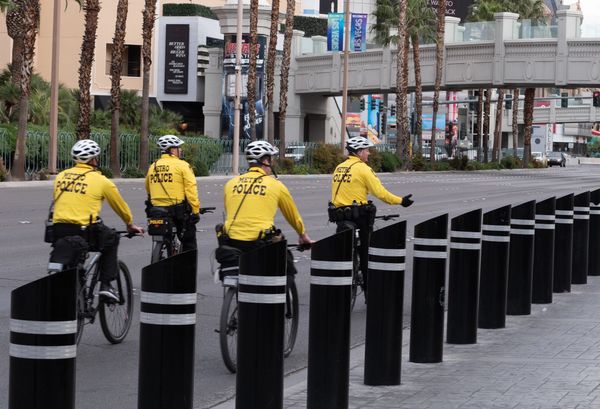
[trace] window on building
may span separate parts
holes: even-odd
[[[132,45],[126,44],[124,49],[121,73],[122,76],[131,77],[141,77],[141,45]],[[106,44],[106,55],[105,74],[110,76],[112,59],[112,44]]]

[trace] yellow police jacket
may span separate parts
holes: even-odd
[[[186,199],[190,205],[193,214],[199,213],[200,203],[197,188],[196,178],[191,167],[187,162],[172,155],[166,154],[162,154],[160,158],[150,166],[145,181],[146,190],[150,196],[152,205],[157,206],[170,206],[182,203]]]
[[[53,223],[68,223],[86,226],[96,221],[101,211],[103,201],[105,198],[111,207],[126,224],[133,224],[133,217],[129,207],[122,197],[114,183],[108,179],[92,166],[85,164],[77,164],[76,166],[58,173],[54,183],[54,206]]]
[[[230,238],[243,241],[252,241],[260,238],[260,233],[274,226],[274,220],[278,207],[286,219],[299,235],[305,233],[305,227],[290,192],[284,184],[271,176],[267,176],[260,167],[251,167],[247,173],[233,178],[226,183],[224,189],[224,202],[227,218],[224,228]]]
[[[333,174],[331,202],[337,207],[353,205],[353,200],[362,205],[368,203],[367,195],[371,194],[383,201],[389,204],[402,204],[402,198],[393,194],[386,190],[372,168],[355,156],[351,155],[345,161],[338,165]]]

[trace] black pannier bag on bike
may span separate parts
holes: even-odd
[[[215,258],[220,265],[219,278],[222,281],[225,276],[230,275],[237,275],[238,269],[228,269],[231,267],[237,267],[239,264],[239,259],[242,253],[240,249],[230,246],[224,245],[220,245],[215,251]]]
[[[147,210],[148,224],[148,234],[153,236],[154,235],[163,236],[172,232],[173,225],[172,214],[169,208],[165,207],[154,206]]]
[[[87,253],[89,249],[88,244],[84,238],[80,236],[67,236],[56,241],[53,245],[50,257],[50,263],[62,264],[64,269],[76,267],[79,263],[84,261]]]

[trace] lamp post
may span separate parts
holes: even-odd
[[[350,43],[349,45],[350,27],[350,4],[349,0],[344,0],[344,55],[343,78],[342,112],[341,125],[341,146],[344,150],[347,130],[346,123],[348,91],[348,65],[349,51]]]
[[[58,122],[58,104],[59,78],[60,32],[60,26],[61,0],[54,0],[53,20],[52,63],[51,74],[50,119],[48,157],[48,170],[50,174],[57,174],[57,144]]]
[[[237,7],[237,20],[236,43],[236,58],[235,73],[236,77],[235,88],[234,127],[232,156],[232,175],[239,175],[239,148],[240,134],[241,112],[241,86],[242,82],[241,77],[241,65],[242,43],[242,31],[243,9],[243,0],[238,0]]]

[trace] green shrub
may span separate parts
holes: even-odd
[[[323,18],[303,16],[294,16],[294,29],[297,30],[303,31],[305,37],[320,36],[327,36],[327,19]]]
[[[481,169],[486,170],[498,170],[503,169],[503,167],[500,163],[496,162],[487,162],[489,163],[485,163],[481,164]]]
[[[382,156],[381,171],[386,172],[393,172],[402,166],[402,161],[392,152],[386,152],[381,153]]]
[[[218,20],[218,18],[210,8],[202,5],[194,4],[186,4],[168,3],[163,5],[163,16],[196,16],[205,17],[211,19]]]
[[[467,165],[469,161],[467,156],[464,156],[460,157],[455,157],[450,160],[449,163],[450,168],[456,170],[465,170]]]
[[[110,179],[113,178],[113,174],[110,168],[106,167],[98,167],[98,169],[101,173],[101,174]]]
[[[0,182],[5,181],[8,173],[3,160],[1,156],[0,158]]]
[[[374,148],[370,148],[370,155],[368,161],[369,166],[373,169],[374,172],[379,172],[382,170],[382,166],[383,158],[382,154]]]
[[[444,160],[440,161],[436,161],[433,169],[436,171],[447,171],[451,169],[450,164],[447,160]]]
[[[421,171],[426,170],[426,162],[422,155],[418,154],[413,157],[412,163],[413,169],[413,170],[417,171]]]
[[[295,164],[294,165],[294,160],[290,158],[279,158],[279,161],[277,162],[275,166],[276,172],[283,174],[291,174]]]
[[[308,156],[312,158],[312,166],[318,173],[325,174],[332,173],[337,165],[343,161],[342,149],[337,145],[324,144],[313,147],[307,149],[305,156]]]
[[[312,174],[318,173],[316,171],[305,164],[302,164],[295,166],[291,169],[290,174],[297,174],[301,175]]]
[[[522,163],[520,159],[514,156],[507,156],[503,158],[502,158],[501,162],[500,162],[504,169],[513,169],[520,168],[522,167]]]
[[[125,178],[143,178],[146,176],[145,175],[142,171],[137,168],[133,167],[127,167],[123,173],[122,171],[122,177]]]

